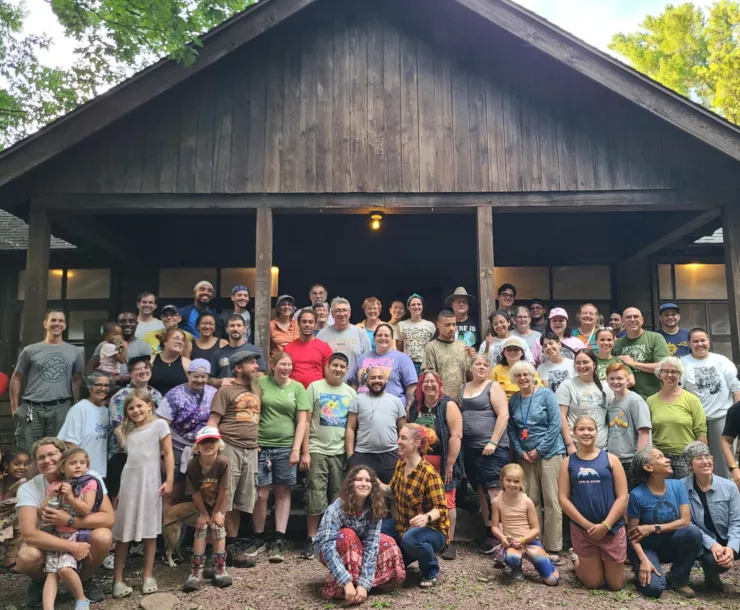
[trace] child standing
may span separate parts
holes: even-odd
[[[507,464],[501,471],[500,475],[503,493],[494,499],[492,505],[492,533],[499,540],[504,551],[504,562],[511,568],[513,580],[523,581],[522,564],[523,556],[530,560],[547,585],[554,586],[559,583],[559,573],[550,560],[539,538],[539,526],[533,501],[523,493],[525,478],[524,470],[517,464]]]
[[[196,523],[192,562],[192,571],[182,589],[187,592],[200,590],[205,560],[206,543],[211,542],[215,556],[215,569],[212,581],[215,586],[222,587],[232,586],[232,579],[226,571],[226,532],[224,522],[226,508],[231,490],[230,460],[221,454],[225,446],[218,429],[214,427],[207,426],[200,429],[196,434],[193,450],[194,456],[188,464],[186,478],[186,491],[192,494],[193,502],[200,514]]]
[[[124,582],[123,571],[130,543],[144,541],[144,563],[142,593],[149,594],[157,591],[158,587],[153,575],[153,567],[156,549],[156,538],[162,531],[162,495],[172,494],[174,475],[174,458],[169,426],[164,420],[155,418],[152,397],[146,389],[134,389],[125,399],[123,409],[122,434],[126,442],[128,457],[121,476],[121,483],[113,535],[116,541],[114,567],[113,598],[120,598],[130,595],[133,590]],[[166,478],[165,483],[161,482],[160,457],[164,454]]]
[[[2,460],[0,464],[0,558],[2,562],[2,571],[12,571],[15,566],[16,557],[21,543],[18,516],[16,506],[18,488],[27,481],[25,477],[30,465],[30,454],[24,450],[16,448],[11,448],[2,453]]]
[[[121,327],[116,322],[107,322],[103,324],[103,331],[104,341],[100,352],[98,369],[115,377],[120,376],[121,369],[121,365],[127,361],[127,345],[123,340]]]
[[[102,490],[99,494],[98,481],[91,475],[86,475],[89,468],[89,457],[86,451],[80,448],[74,448],[65,452],[60,461],[60,471],[63,476],[63,480],[53,482],[49,486],[45,500],[39,508],[40,514],[46,506],[64,509],[73,517],[86,517],[98,508],[102,499]],[[59,578],[63,581],[75,599],[75,610],[89,610],[89,602],[86,598],[78,571],[78,563],[71,553],[55,552],[46,552],[45,569],[47,575],[43,590],[43,610],[53,610],[58,590]],[[52,532],[55,536],[71,541],[78,541],[80,530],[73,527],[55,525]]]

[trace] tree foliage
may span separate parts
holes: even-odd
[[[706,11],[690,3],[675,6],[668,4],[661,15],[646,17],[637,32],[616,34],[608,47],[625,58],[636,69],[681,94],[701,103],[736,124],[740,124],[740,4],[732,0],[719,0]]]

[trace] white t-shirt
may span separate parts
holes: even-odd
[[[90,468],[100,473],[103,477],[107,476],[107,446],[109,430],[109,409],[105,406],[98,407],[87,399],[83,399],[72,407],[69,411],[62,427],[57,435],[60,440],[76,444],[87,452],[90,457]]]
[[[29,507],[39,508],[45,499],[49,484],[43,474],[39,474],[18,488],[16,508],[31,506]],[[108,493],[102,477],[99,473],[89,468],[86,474],[90,474],[96,478],[104,494]]]
[[[698,360],[691,354],[683,357],[682,361],[685,367],[684,385],[685,389],[696,395],[699,399],[705,411],[707,420],[715,420],[725,417],[729,408],[734,402],[732,393],[740,391],[737,368],[727,357],[714,353],[709,353],[705,359]]]
[[[577,377],[572,377],[561,383],[556,392],[556,396],[559,405],[568,406],[567,419],[568,426],[572,437],[574,423],[580,415],[589,415],[597,422],[597,440],[596,444],[599,449],[606,449],[608,444],[608,403],[614,399],[614,392],[607,386],[603,386],[604,391],[603,395],[595,383],[584,383]]]
[[[543,382],[551,391],[556,392],[558,388],[565,380],[576,376],[574,365],[574,361],[569,359],[564,358],[560,363],[554,363],[548,360],[539,366],[537,370]]]
[[[499,364],[499,359],[503,351],[503,345],[509,339],[503,339],[496,337],[492,341],[488,351],[490,363],[492,367]],[[516,338],[522,347],[524,354],[524,360],[533,363],[534,361],[532,353],[526,341],[518,337],[513,337]],[[484,354],[486,349],[486,341],[483,341],[480,346],[479,351],[480,354]]]
[[[418,321],[403,320],[398,323],[394,332],[394,338],[397,340],[403,340],[403,348],[405,353],[416,363],[421,363],[423,359],[424,349],[427,343],[433,338],[436,328],[432,322],[427,320],[422,319]]]

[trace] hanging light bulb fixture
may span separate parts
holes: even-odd
[[[370,214],[371,221],[370,226],[373,231],[378,231],[381,226],[381,222],[384,217],[383,213],[379,211],[371,211]]]

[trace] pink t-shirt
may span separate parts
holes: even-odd
[[[106,342],[102,345],[99,357],[100,361],[98,369],[113,375],[120,375],[121,363],[118,361],[119,349],[117,345],[111,342]]]
[[[58,495],[61,487],[65,481],[54,481],[49,486],[47,493],[47,498]],[[95,492],[98,484],[95,479],[91,479],[83,488],[78,498],[83,496],[90,491]],[[64,526],[55,526],[55,530],[60,533],[71,533],[77,531],[79,528]],[[78,512],[77,514],[68,503],[62,502],[61,508],[73,516],[78,516]]]

